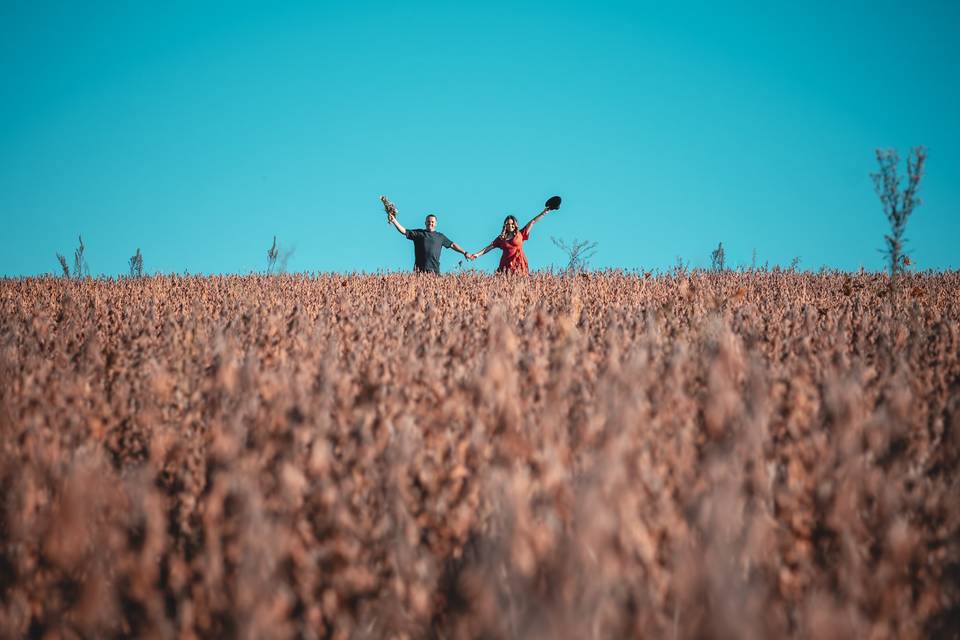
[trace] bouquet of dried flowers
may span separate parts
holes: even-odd
[[[397,210],[395,205],[383,194],[380,199],[384,207],[385,211],[387,215],[387,222],[389,223],[391,219],[397,215]]]

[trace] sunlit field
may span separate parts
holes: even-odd
[[[880,638],[957,637],[960,625],[960,274],[906,275],[894,290],[885,274],[761,272],[538,275],[524,278],[461,275],[156,277],[118,280],[0,279],[0,637],[495,638]]]

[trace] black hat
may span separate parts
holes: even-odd
[[[561,202],[561,197],[556,195],[549,198],[545,203],[546,209],[551,210],[555,210],[559,209]]]

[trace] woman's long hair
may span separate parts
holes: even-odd
[[[520,233],[519,224],[515,216],[509,215],[504,219],[502,230],[500,235],[500,239],[504,240],[509,236],[507,229],[507,223],[512,220],[515,226],[515,229],[514,233]]]

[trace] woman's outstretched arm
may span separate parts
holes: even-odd
[[[485,254],[494,248],[495,248],[495,242],[493,242],[477,253],[471,254],[466,254],[466,257],[471,260],[475,259]]]

